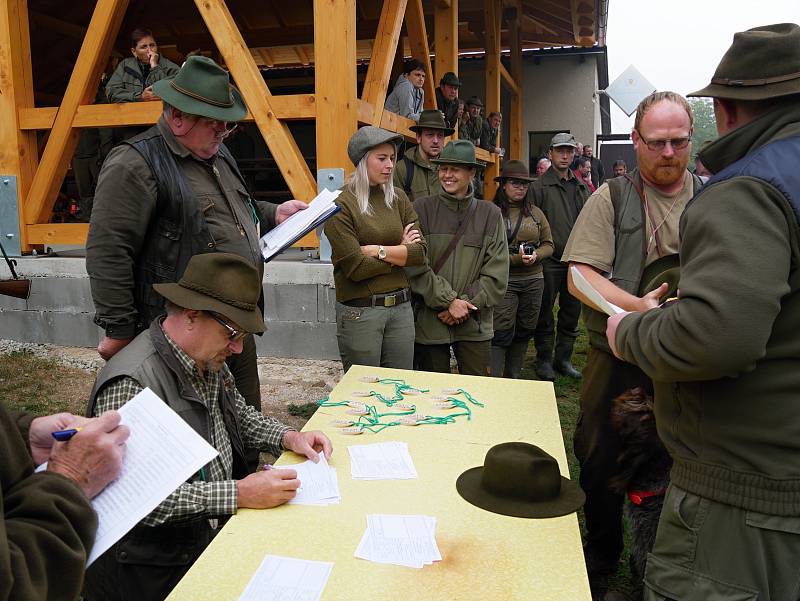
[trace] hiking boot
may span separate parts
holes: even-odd
[[[552,363],[548,361],[542,361],[536,363],[536,372],[537,376],[540,380],[551,381],[555,381],[556,376],[553,367]]]
[[[576,379],[581,379],[582,375],[572,364],[570,360],[556,361],[553,366],[555,370],[562,375]]]

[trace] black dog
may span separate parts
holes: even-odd
[[[611,417],[612,424],[619,434],[622,441],[622,449],[618,458],[619,472],[610,482],[610,488],[616,493],[627,496],[626,511],[632,530],[633,542],[630,559],[632,575],[637,587],[637,597],[641,599],[641,587],[648,553],[652,550],[669,477],[672,461],[657,434],[653,408],[653,398],[642,388],[638,387],[626,391],[614,400]]]

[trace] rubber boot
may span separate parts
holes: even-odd
[[[582,374],[571,364],[571,359],[574,343],[574,339],[569,339],[559,338],[556,344],[555,353],[555,359],[553,364],[554,370],[565,376],[577,379],[582,379]]]
[[[507,377],[517,379],[521,377],[521,372],[528,348],[528,341],[514,341],[508,349],[506,360],[506,371]]]
[[[492,345],[490,348],[490,368],[492,377],[504,377],[506,363],[507,347]]]

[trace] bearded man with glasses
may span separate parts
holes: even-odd
[[[98,353],[107,361],[164,311],[164,299],[153,291],[152,284],[179,281],[192,255],[210,252],[229,252],[244,258],[263,275],[263,265],[258,244],[259,236],[307,205],[295,199],[279,205],[254,200],[249,194],[239,169],[223,142],[248,112],[240,92],[230,84],[229,74],[208,57],[191,56],[174,78],[153,83],[154,92],[164,101],[164,112],[155,126],[117,146],[106,159],[99,175],[87,244],[87,266],[96,313],[95,322],[106,331],[98,346]],[[261,403],[254,338],[250,334],[243,339],[244,350],[228,359],[238,388],[249,404],[260,411]],[[251,468],[257,464],[257,454],[251,454]],[[258,301],[263,309],[263,294]]]
[[[691,108],[685,98],[673,92],[655,92],[638,105],[632,137],[639,167],[624,175],[608,180],[588,199],[571,233],[561,260],[573,266],[609,301],[627,311],[644,311],[656,307],[667,297],[674,296],[678,273],[679,219],[686,204],[701,184],[687,169],[691,151],[693,116]],[[583,303],[583,313],[589,336],[590,347],[581,390],[581,413],[574,436],[575,451],[581,465],[580,483],[587,496],[585,508],[586,524],[585,556],[590,583],[595,593],[602,593],[608,576],[614,573],[623,547],[622,512],[624,497],[609,491],[609,481],[618,471],[617,461],[621,448],[620,436],[610,424],[612,401],[627,389],[641,386],[652,393],[653,383],[640,369],[613,356],[605,336],[607,316],[575,287],[570,268],[569,291]]]

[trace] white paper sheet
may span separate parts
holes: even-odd
[[[418,475],[409,452],[407,443],[403,442],[392,441],[387,442],[362,445],[352,445],[348,447],[351,463],[351,474],[354,479],[376,480],[385,479],[416,479]]]
[[[284,465],[272,469],[295,469],[300,482],[300,486],[295,497],[287,503],[291,504],[316,505],[325,505],[339,503],[341,499],[338,484],[338,477],[335,469],[330,467],[323,453],[319,453],[319,463],[308,460],[303,463],[291,465]]]
[[[238,601],[318,601],[325,587],[334,564],[329,562],[312,561],[271,555],[267,555],[240,597]]]
[[[259,244],[264,261],[267,261],[297,240],[303,235],[313,229],[337,211],[335,200],[341,192],[340,190],[333,191],[325,189],[311,201],[306,209],[298,211],[260,238]]]
[[[442,558],[435,539],[436,518],[430,516],[414,515],[396,515],[372,514],[367,516],[367,528],[355,552],[355,557],[375,562],[420,568]]]
[[[148,387],[120,408],[121,422],[130,428],[131,433],[127,442],[122,471],[119,477],[93,499],[92,505],[98,515],[99,523],[95,543],[87,562],[87,566],[114,544],[193,474],[218,455],[218,451],[211,446],[154,393]]]
[[[605,299],[584,277],[574,265],[570,267],[574,285],[580,291],[595,305],[605,313],[610,316],[624,312],[624,310]]]

